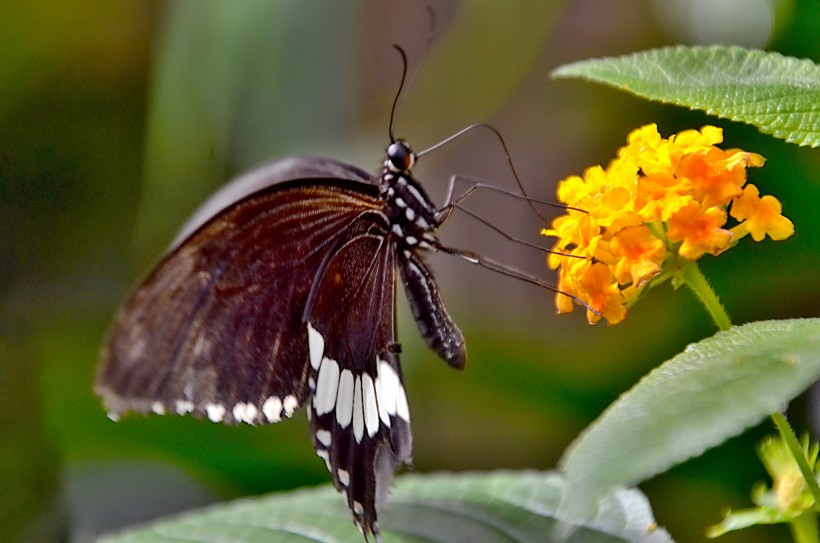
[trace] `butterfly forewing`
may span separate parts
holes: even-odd
[[[384,501],[395,469],[410,461],[412,442],[409,409],[401,372],[395,320],[396,270],[401,270],[402,282],[419,329],[429,346],[454,367],[463,368],[466,358],[465,340],[445,309],[430,271],[416,251],[439,247],[435,234],[441,216],[410,172],[412,152],[404,142],[392,142],[384,169],[375,180],[354,166],[323,158],[289,159],[260,168],[222,189],[193,216],[166,256],[120,310],[104,350],[95,388],[114,419],[126,411],[190,414],[223,423],[272,423],[289,416],[307,400],[316,453],[325,460],[337,489],[344,494],[362,534],[379,536],[376,507]]]
[[[223,422],[273,422],[292,413],[308,393],[308,337],[302,314],[317,270],[357,216],[379,207],[376,189],[370,184],[338,180],[288,182],[271,187],[228,208],[196,231],[163,260],[119,312],[104,353],[95,388],[114,415],[126,411],[189,412]]]

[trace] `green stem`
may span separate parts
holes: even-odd
[[[731,328],[731,319],[715,293],[702,273],[694,262],[689,262],[683,265],[682,281],[689,287],[704,306],[719,329],[724,331]],[[805,481],[815,500],[815,511],[820,511],[820,487],[796,437],[792,429],[781,412],[775,412],[771,416],[790,452],[797,464]],[[800,517],[794,519],[789,523],[793,536],[798,543],[817,543],[818,539],[816,531],[816,514],[805,514]]]
[[[771,416],[774,422],[790,452],[797,464],[805,481],[813,496],[815,501],[815,511],[820,507],[820,487],[800,445],[791,427],[783,414],[779,412],[775,412]]]
[[[796,543],[820,543],[820,537],[818,537],[818,529],[817,516],[816,512],[811,511],[807,511],[789,521],[789,525],[793,538]]]
[[[682,278],[684,283],[689,287],[704,306],[719,329],[724,331],[730,329],[732,325],[728,314],[715,293],[704,276],[699,269],[696,263],[692,262],[687,262],[684,266]]]

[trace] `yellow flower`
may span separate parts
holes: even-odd
[[[676,173],[678,177],[689,179],[692,185],[692,194],[694,198],[705,206],[723,206],[742,193],[742,187],[746,180],[746,166],[751,165],[757,165],[758,161],[753,161],[753,157],[762,157],[736,150],[727,151],[714,147],[708,150],[689,154],[682,158]]]
[[[644,177],[638,186],[635,197],[635,205],[643,222],[651,222],[657,220],[668,221],[670,216],[695,199],[691,195],[691,183],[685,178],[681,179],[668,175],[655,175]]]
[[[581,296],[594,311],[587,309],[587,319],[590,324],[595,324],[602,316],[611,324],[615,324],[623,320],[626,315],[626,309],[624,305],[624,297],[608,266],[597,261],[589,267],[586,272],[578,281],[579,292]]]
[[[593,189],[585,180],[578,176],[569,176],[559,184],[557,192],[558,200],[570,206],[575,206],[576,203],[587,196]]]
[[[683,131],[677,134],[670,136],[669,140],[675,144],[677,151],[681,156],[700,151],[709,149],[718,144],[723,142],[723,136],[722,129],[709,125],[705,125],[700,131],[692,129]]]
[[[639,287],[660,273],[662,263],[666,255],[666,250],[663,241],[653,236],[648,228],[643,225],[635,225],[620,230],[614,237],[610,245],[612,255],[618,259],[613,270],[617,281],[621,284],[632,284]]]
[[[772,196],[760,197],[755,185],[747,184],[747,168],[763,166],[763,156],[736,149],[724,150],[716,146],[723,141],[722,129],[706,125],[700,130],[687,130],[663,139],[654,123],[635,129],[607,167],[595,166],[586,169],[582,176],[572,175],[559,182],[557,199],[573,208],[553,220],[550,228],[543,229],[541,234],[557,238],[547,261],[550,267],[558,270],[558,294],[555,301],[559,313],[572,312],[575,301],[586,305],[588,321],[595,324],[602,316],[612,325],[624,319],[628,307],[636,301],[644,290],[671,278],[680,278],[687,261],[694,261],[706,254],[716,255],[730,248],[739,239],[750,233],[757,242],[767,235],[776,240],[787,238],[795,231],[791,221],[781,215],[781,204]],[[726,227],[729,217],[737,221],[737,225]]]
[[[742,222],[736,227],[736,231],[740,237],[749,232],[753,239],[759,242],[768,234],[772,240],[782,240],[794,234],[794,226],[792,222],[781,214],[782,210],[781,204],[775,197],[767,196],[759,197],[759,191],[756,186],[751,184],[746,186],[741,196],[733,202],[730,213],[732,217]]]
[[[693,261],[708,253],[716,255],[728,248],[732,241],[734,235],[729,231],[721,228],[725,223],[727,219],[726,213],[723,209],[715,207],[704,207],[693,201],[670,217],[667,238],[674,243],[683,241],[678,251],[681,256],[688,260]]]

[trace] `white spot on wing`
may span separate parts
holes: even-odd
[[[343,469],[337,469],[337,473],[339,481],[343,486],[348,487],[350,482],[350,476],[348,471]]]
[[[377,377],[374,382],[377,406],[378,406],[379,416],[384,424],[389,428],[390,426],[390,418],[385,403],[381,377]],[[378,370],[378,365],[382,362],[377,357],[377,372]]]
[[[166,412],[165,407],[163,403],[159,401],[154,401],[151,405],[151,409],[155,414],[160,415],[164,415]]]
[[[364,418],[362,392],[362,382],[361,377],[357,376],[355,382],[353,396],[352,423],[354,436],[357,442],[360,442],[364,434]]]
[[[277,396],[270,396],[264,403],[262,409],[263,413],[268,421],[272,423],[278,422],[281,420],[282,402]]]
[[[110,412],[107,412],[107,418],[114,422],[118,422],[121,418],[121,414],[117,412],[112,411],[108,411]]]
[[[317,456],[318,456],[323,459],[328,470],[329,472],[331,469],[329,457],[329,452],[324,449],[320,449],[316,451]]]
[[[342,428],[346,428],[350,424],[353,413],[353,403],[354,381],[352,372],[346,369],[341,372],[339,382],[336,403],[336,419],[338,423]]]
[[[220,404],[212,403],[208,403],[205,408],[208,418],[213,422],[217,423],[223,421],[226,410],[225,406]]]
[[[357,501],[353,501],[353,510],[355,514],[360,515],[360,516],[364,514],[363,504]]]
[[[364,414],[364,420],[368,435],[371,437],[375,435],[379,428],[379,420],[378,409],[376,399],[376,392],[373,381],[369,374],[364,373],[362,377],[362,390]]]
[[[405,210],[405,214],[408,221],[412,222],[414,221],[416,217],[415,212],[412,208],[408,208]]]
[[[386,412],[390,415],[397,415],[407,421],[410,422],[409,408],[404,388],[397,374],[390,364],[383,360],[378,360],[378,379],[381,385],[381,395]],[[379,415],[384,417],[384,413]]]
[[[245,422],[249,424],[254,424],[258,411],[254,404],[243,402],[238,402],[233,408],[232,412],[234,419],[238,422]]]
[[[175,403],[175,409],[177,414],[182,415],[192,412],[194,408],[193,402],[186,400],[177,400]]]
[[[402,418],[409,423],[410,419],[409,408],[404,387],[399,382],[398,389],[398,394],[396,404],[397,415]]]
[[[296,397],[292,395],[287,395],[283,401],[283,409],[286,417],[291,417],[295,410],[299,406],[299,402]]]
[[[318,370],[321,363],[324,352],[324,338],[319,332],[314,329],[311,323],[307,323],[308,335],[308,341],[310,357],[310,362],[313,369]]]
[[[332,440],[332,434],[327,430],[316,430],[316,436],[317,440],[325,447],[330,447]]]
[[[398,388],[401,386],[397,375],[388,362],[381,360],[378,366],[378,379],[381,384],[383,403],[383,408],[388,415],[396,415],[396,404],[398,393]]]
[[[334,360],[325,357],[321,363],[318,376],[313,402],[317,415],[321,415],[332,411],[336,404],[336,400],[339,383],[339,377],[340,369],[338,363]]]

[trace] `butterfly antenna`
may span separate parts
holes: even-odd
[[[408,65],[408,61],[407,56],[403,48],[396,44],[392,46],[397,50],[401,57],[402,61],[402,73],[399,87],[392,104],[389,125],[389,138],[391,143],[395,143],[396,139],[394,135],[394,127],[397,108],[400,97],[403,95],[405,83],[407,75]]]
[[[396,141],[394,131],[395,117],[399,100],[415,78],[419,71],[421,66],[420,62],[417,63],[412,73],[408,79],[408,67],[409,63],[406,53],[402,47],[393,43],[393,47],[398,51],[402,58],[403,67],[401,81],[392,105],[389,128],[389,136],[391,144]],[[423,54],[421,56],[422,58],[426,57],[432,45],[433,39],[435,35],[436,21],[435,10],[430,4],[426,4],[426,9],[430,23],[429,31]]]

